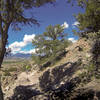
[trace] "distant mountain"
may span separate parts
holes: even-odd
[[[31,54],[27,54],[19,53],[15,53],[17,54],[13,54],[6,56],[8,57],[4,57],[9,59],[12,58],[30,58],[31,56]]]
[[[25,58],[29,58],[31,55],[32,54],[28,54],[19,53],[12,55],[15,57]]]

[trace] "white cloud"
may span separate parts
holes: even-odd
[[[77,21],[72,24],[74,26],[78,26],[79,24],[79,22]]]
[[[76,39],[72,37],[73,38],[68,38],[68,40],[72,41],[74,43],[78,40],[74,40]]]
[[[21,48],[15,48],[10,50],[13,50],[11,51],[14,55],[15,54],[19,51],[22,49]]]
[[[64,29],[69,27],[69,24],[66,22],[63,23],[65,24],[60,25],[64,27]]]
[[[19,53],[28,54],[36,53],[34,52],[37,50],[34,49],[32,49],[28,51],[19,51]]]
[[[19,42],[17,41],[8,46],[11,48],[20,48],[25,46],[27,44],[24,42]]]
[[[31,34],[33,35],[25,35],[23,41],[23,42],[27,44],[27,43],[31,43],[35,36],[35,34]]]
[[[16,53],[21,51],[21,49],[31,43],[35,36],[35,34],[31,34],[33,35],[24,35],[23,41],[17,42],[19,41],[16,41],[13,43],[9,45],[9,49],[10,47],[12,51],[12,53]]]

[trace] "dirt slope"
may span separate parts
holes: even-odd
[[[41,91],[41,87],[43,87],[44,88],[49,86],[49,83],[47,84],[48,79],[50,79],[50,81],[53,86],[53,88],[55,88],[59,87],[66,82],[74,78],[79,75],[79,74],[83,72],[83,65],[85,65],[90,61],[92,56],[90,52],[91,48],[89,44],[89,41],[85,41],[85,39],[81,39],[79,40],[75,43],[74,43],[67,48],[66,49],[67,52],[65,56],[62,60],[56,63],[56,65],[49,67],[42,71],[39,71],[37,67],[37,70],[31,70],[30,72],[22,72],[19,74],[18,74],[16,79],[9,83],[3,88],[5,95],[5,100],[11,100],[6,98],[9,97],[11,97],[14,93],[14,89],[19,86],[31,86],[31,89],[36,89]],[[43,100],[45,99],[41,99],[37,98],[39,99],[29,99],[32,100]],[[88,86],[87,84],[87,87],[94,85],[92,83],[88,83],[91,85]],[[55,86],[55,80],[59,82],[58,83],[56,82],[57,83]],[[40,85],[41,81],[44,84]],[[80,67],[80,63],[81,61],[82,65]],[[34,69],[34,66],[32,66],[33,68]],[[97,85],[99,84],[98,82]],[[25,99],[20,99],[23,100]],[[44,74],[44,78],[43,76]]]

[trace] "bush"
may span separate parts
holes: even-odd
[[[11,76],[10,72],[7,70],[4,71],[4,76]]]
[[[5,76],[11,76],[10,72],[18,71],[17,70],[17,68],[11,67],[11,68],[4,70],[3,69],[4,75]]]
[[[7,70],[10,72],[17,71],[17,68],[12,67]]]
[[[23,64],[22,71],[30,71],[32,67],[30,64],[25,64],[24,66]]]

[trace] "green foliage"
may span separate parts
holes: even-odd
[[[9,73],[17,71],[17,68],[11,67],[9,69],[3,70],[4,74],[4,76],[11,76],[11,74]]]
[[[10,72],[7,70],[4,71],[4,76],[11,76]]]
[[[98,76],[100,76],[98,74],[100,73],[99,70],[100,70],[99,65],[100,67],[100,29],[98,32],[94,32],[92,35],[90,32],[89,36],[92,40],[93,41],[92,46],[91,52],[92,54],[92,61],[95,66],[95,75]]]
[[[7,70],[10,72],[17,71],[17,68],[12,67]]]
[[[38,35],[36,36],[32,43],[33,43],[33,46],[35,46],[36,52],[36,54],[33,54],[32,58],[34,59],[37,64],[42,64],[48,61],[51,61],[55,59],[53,58],[55,58],[64,52],[65,52],[65,48],[71,43],[69,41],[65,39],[66,35],[64,32],[64,26],[62,26],[58,24],[59,25],[51,26],[51,25],[46,28],[46,32],[42,33],[44,34]]]
[[[100,0],[88,0],[85,4],[86,8],[85,9],[85,13],[83,14],[79,14],[78,17],[77,17],[80,24],[79,27],[81,30],[87,29],[91,31],[97,32],[100,28],[100,22],[99,24],[100,20]]]
[[[94,69],[95,71],[95,66],[92,62],[91,64],[88,64],[90,65],[85,67],[88,73],[92,73],[93,74]]]
[[[0,14],[2,18],[2,21],[4,24],[3,28],[4,26],[5,28],[6,24],[10,24],[14,26],[12,27],[17,30],[18,30],[20,29],[19,24],[23,24],[23,25],[27,24],[31,25],[34,24],[38,24],[38,21],[34,18],[32,14],[31,13],[29,18],[26,14],[25,16],[25,13],[27,9],[30,14],[31,12],[30,8],[31,9],[34,7],[39,7],[47,3],[52,3],[56,0],[0,0]],[[0,19],[1,21],[1,17]]]
[[[100,22],[99,24],[100,20],[100,1],[98,0],[90,0],[86,1],[86,0],[83,2],[85,6],[84,5],[85,9],[85,13],[81,14],[83,13],[79,13],[77,17],[76,17],[79,23],[80,23],[78,27],[80,30],[84,30],[88,31],[86,30],[97,32],[100,28]]]
[[[77,2],[78,6],[82,7],[84,10],[84,12],[82,13],[77,14],[79,15],[75,15],[76,18],[79,23],[77,26],[79,28],[79,32],[77,32],[74,30],[73,32],[77,35],[81,37],[86,37],[87,38],[88,37],[88,33],[91,32],[98,32],[100,29],[100,0],[75,0],[77,1],[72,0],[68,0],[68,1],[72,1],[72,3],[77,4],[73,2]]]
[[[86,66],[84,66],[85,71],[84,71],[79,75],[81,79],[81,82],[83,85],[87,83],[93,79],[95,78],[95,73],[94,75],[95,70],[95,66],[96,67],[92,62],[90,63]]]
[[[22,68],[22,71],[30,71],[32,67],[30,64],[24,64]]]
[[[97,32],[92,32],[88,33],[88,37],[93,41],[99,40],[100,38],[100,30]]]
[[[10,76],[12,75],[8,72],[6,72],[5,71],[4,76]]]

